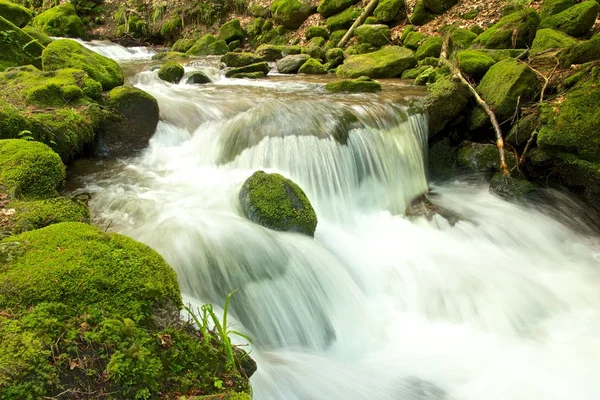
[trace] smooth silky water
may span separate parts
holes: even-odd
[[[457,181],[433,187],[435,204],[460,216],[455,225],[441,217],[408,219],[402,214],[411,200],[428,191],[425,163],[427,120],[413,103],[422,92],[393,81],[382,94],[330,95],[322,89],[322,78],[275,77],[256,81],[223,79],[216,59],[193,60],[186,68],[186,75],[201,69],[216,81],[204,86],[164,84],[149,67],[155,63],[135,61],[152,55],[146,50],[91,43],[86,46],[123,62],[131,83],[157,97],[162,119],[148,148],[137,157],[73,168],[70,184],[74,191],[92,192],[90,206],[97,224],[132,237],[159,251],[178,274],[185,301],[195,306],[208,302],[221,306],[228,292],[238,288],[231,301],[236,328],[256,339],[251,351],[259,366],[251,380],[256,400],[339,400],[362,399],[393,400],[554,400],[598,400],[600,394],[600,240],[587,225],[584,209],[566,195],[546,193],[555,203],[511,204],[489,193],[485,185]],[[307,194],[319,217],[315,238],[269,230],[245,220],[237,196],[244,179],[260,169],[280,173],[297,182]]]

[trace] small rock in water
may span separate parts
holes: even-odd
[[[419,197],[413,200],[405,212],[405,215],[410,218],[424,217],[431,222],[435,215],[438,215],[446,219],[451,225],[455,225],[461,218],[455,213],[449,210],[446,210],[432,203],[425,193]]]
[[[196,72],[195,72],[189,76],[186,80],[186,84],[203,84],[210,83],[212,82],[210,78],[204,73],[200,71]]]

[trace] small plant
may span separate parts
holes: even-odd
[[[20,139],[28,141],[33,141],[35,140],[31,131],[27,130],[23,130],[18,133],[19,140]]]
[[[228,328],[227,321],[228,313],[231,297],[239,289],[236,289],[228,294],[226,298],[222,319],[222,323],[218,316],[214,312],[212,304],[206,304],[201,307],[201,320],[188,306],[184,306],[184,309],[189,313],[202,334],[203,340],[207,345],[210,341],[211,336],[208,327],[208,321],[209,315],[212,320],[217,335],[219,336],[221,345],[227,358],[227,364],[232,368],[237,369],[236,361],[233,349],[229,335],[232,334],[242,337],[252,344],[253,342],[251,338],[244,334],[235,330]]]

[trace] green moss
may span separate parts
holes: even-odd
[[[385,22],[390,22],[398,17],[403,14],[402,11],[404,8],[405,4],[404,0],[380,0],[378,4],[373,13],[373,15],[378,21]]]
[[[193,46],[196,41],[193,39],[178,39],[173,45],[171,50],[174,52],[178,52],[185,53]]]
[[[324,88],[328,91],[337,93],[340,92],[347,92],[351,93],[360,92],[367,92],[371,93],[381,91],[381,84],[367,77],[362,77],[352,80],[345,80],[347,79],[340,80],[326,84]]]
[[[15,218],[15,224],[12,230],[13,235],[30,230],[39,229],[54,224],[64,222],[76,222],[89,223],[90,217],[90,211],[86,204],[80,201],[73,199],[60,197],[46,200],[23,202],[11,202],[9,207],[15,209],[14,220]]]
[[[310,40],[302,49],[302,53],[307,54],[316,59],[323,60],[325,57],[325,50],[322,48],[325,44],[325,40],[321,37],[315,37]]]
[[[85,30],[81,19],[77,16],[75,8],[71,3],[64,3],[64,4],[51,8],[43,12],[33,19],[33,27],[41,29],[50,36],[56,36],[76,38],[85,38]]]
[[[306,39],[309,40],[316,37],[320,37],[326,40],[329,36],[329,32],[326,27],[318,26],[311,26],[306,30],[305,35]]]
[[[415,78],[414,83],[416,85],[425,85],[433,83],[437,80],[437,73],[436,68],[430,66],[424,70]]]
[[[120,35],[126,33],[132,36],[140,38],[144,38],[148,35],[149,31],[148,23],[141,18],[137,15],[133,14],[128,17],[126,24],[120,26],[117,30],[117,34]],[[173,20],[167,21],[161,28],[160,33],[162,34],[164,27],[164,35],[167,35],[169,29],[174,29],[174,26],[176,26],[176,22],[174,18]],[[181,22],[179,22],[179,23],[181,27]]]
[[[27,26],[23,28],[22,27],[23,33],[24,32],[39,42],[44,47],[51,43],[53,40],[46,34],[42,31],[38,29],[31,26]]]
[[[33,16],[33,12],[27,8],[20,5],[7,0],[0,0],[0,14],[6,19],[18,27],[21,28],[25,27],[29,22]]]
[[[329,64],[331,68],[335,68],[343,63],[345,58],[344,54],[343,49],[339,48],[332,48],[326,52],[326,60],[328,64]]]
[[[65,174],[65,168],[59,156],[47,146],[42,143],[16,139],[0,140],[0,185],[7,187],[9,194],[16,199],[41,199],[57,196],[57,190],[61,189],[64,184]]]
[[[470,93],[467,87],[459,81],[447,76],[439,79],[434,83],[428,87],[428,93],[425,101],[425,105],[429,115],[429,135],[430,137],[440,132],[453,119],[459,115],[468,104],[470,97]]]
[[[236,53],[231,52],[221,57],[221,62],[225,63],[226,67],[240,67],[256,63],[261,61],[261,58],[253,53],[244,52]]]
[[[342,30],[338,30],[332,31],[332,32],[329,37],[329,40],[336,46],[346,33],[348,31],[344,29],[340,29]]]
[[[219,29],[218,38],[225,41],[229,43],[235,40],[243,40],[244,36],[244,32],[241,26],[239,19],[233,19],[223,24]]]
[[[302,24],[314,10],[314,7],[309,3],[303,0],[274,0],[271,5],[271,12],[275,21],[289,29],[298,29]]]
[[[185,54],[193,56],[208,55],[223,55],[229,52],[229,49],[226,42],[223,40],[219,40],[212,35],[206,34],[196,41],[192,47]]]
[[[416,51],[421,44],[427,37],[426,35],[420,32],[415,31],[411,31],[409,32],[408,32],[403,40],[403,44],[407,47]]]
[[[389,46],[375,52],[363,55],[357,55],[348,57],[342,65],[337,68],[337,75],[348,78],[357,78],[363,76],[367,76],[373,78],[386,78],[400,76],[404,70],[412,68],[416,66],[417,62],[412,51],[405,48],[394,46]]]
[[[159,78],[170,83],[178,83],[184,75],[184,67],[178,63],[173,61],[171,61],[162,65],[158,72]]]
[[[480,172],[497,171],[499,168],[499,158],[498,151],[495,145],[491,144],[484,144],[469,142],[463,142],[460,147],[457,154],[457,162],[460,167],[465,168],[473,172]]]
[[[422,66],[421,66],[409,69],[403,72],[401,76],[401,79],[409,79],[413,80],[418,77],[421,73],[425,71],[430,66],[424,65]]]
[[[457,53],[457,57],[458,65],[461,71],[467,74],[476,80],[480,80],[497,61],[489,55],[482,51],[476,50],[465,50]]]
[[[268,174],[262,171],[257,171],[243,184],[239,196],[245,215],[251,220],[261,225],[275,230],[292,231],[302,233],[313,237],[317,224],[317,216],[308,199],[300,187],[290,180],[278,174]]]
[[[151,58],[153,60],[171,60],[186,59],[190,57],[187,54],[179,52],[172,51],[170,52],[162,52],[154,54]]]
[[[251,20],[246,27],[246,29],[247,33],[250,38],[253,38],[259,35],[265,22],[264,18],[258,17]]]
[[[53,42],[46,47],[42,54],[42,66],[44,71],[53,71],[65,68],[71,68],[80,69],[88,73],[89,76],[101,84],[104,90],[109,90],[114,87],[122,85],[124,81],[123,71],[115,61],[87,49],[83,46],[75,41],[66,39],[61,39]]]
[[[230,78],[237,79],[257,79],[264,78],[266,75],[262,72],[240,72],[231,75]]]
[[[415,25],[418,26],[424,25],[434,19],[435,19],[435,14],[433,13],[425,7],[423,0],[418,0],[415,4],[412,15],[410,17],[410,22]]]
[[[501,18],[499,22],[489,28],[478,37],[474,43],[490,49],[526,48],[531,46],[541,19],[535,10],[528,8]]]
[[[321,0],[316,11],[326,18],[344,10],[353,5],[358,1],[354,0]]]
[[[379,24],[375,24],[373,25],[362,25],[355,29],[354,33],[360,44],[361,43],[367,43],[372,45],[376,47],[380,47],[387,44],[391,43],[391,31],[387,25]]]
[[[544,0],[541,6],[540,12],[542,19],[550,16],[555,15],[575,5],[577,0]]]
[[[472,20],[476,18],[480,12],[478,8],[472,8],[472,9],[463,14],[460,15],[460,19],[461,18],[465,20]]]
[[[353,6],[348,8],[343,11],[331,16],[326,20],[326,24],[330,31],[334,32],[333,31],[345,29],[349,29],[361,13],[361,9],[357,7]]]
[[[550,16],[543,19],[540,25],[541,28],[552,28],[563,32],[574,37],[581,37],[590,31],[594,24],[600,7],[595,0],[588,1],[585,1],[569,8],[555,15]]]
[[[460,28],[452,31],[450,37],[449,45],[452,52],[455,52],[463,50],[468,49],[477,37],[477,34],[465,29]]]
[[[299,68],[298,72],[305,74],[327,74],[327,68],[318,60],[314,58],[310,58]]]
[[[596,34],[589,40],[578,43],[570,46],[558,54],[558,57],[563,67],[567,67],[573,64],[582,64],[600,59],[600,34]]]
[[[498,172],[492,177],[490,184],[490,191],[491,191],[501,197],[510,200],[519,200],[525,197],[535,189],[536,186],[526,180],[515,177],[512,177],[507,180],[502,173]]]
[[[439,57],[442,49],[443,43],[443,39],[438,36],[434,36],[428,38],[424,40],[417,50],[415,54],[416,59],[420,61],[428,57]]]
[[[275,61],[283,57],[281,47],[275,45],[263,44],[258,47],[256,51],[256,55],[265,61]]]
[[[0,32],[3,32],[0,36],[0,71],[4,71],[6,68],[30,64],[41,67],[40,57],[43,50],[43,46],[19,28],[1,16],[0,17]]]
[[[255,3],[249,8],[251,15],[257,18],[269,18],[271,13],[269,8]]]
[[[563,49],[577,44],[576,40],[568,35],[562,32],[547,28],[538,30],[534,41],[532,45],[531,52],[532,54],[536,54],[546,50],[554,48],[559,49]]]
[[[424,6],[428,9],[432,11],[437,14],[442,14],[445,12],[457,3],[457,0],[423,0]]]
[[[241,67],[229,69],[226,73],[226,77],[232,77],[237,74],[256,73],[262,73],[265,77],[270,70],[269,65],[265,62],[260,62]]]
[[[469,30],[474,33],[478,35],[482,34],[484,31],[484,30],[481,26],[477,25],[472,25]]]

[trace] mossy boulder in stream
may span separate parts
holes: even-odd
[[[33,26],[40,29],[50,36],[55,36],[75,38],[86,38],[85,29],[81,20],[77,14],[74,6],[70,3],[64,3],[64,4],[51,8],[43,12],[33,19]]]
[[[225,63],[226,67],[241,67],[252,64],[262,61],[262,58],[253,53],[245,52],[240,52],[238,53],[234,52],[230,52],[221,57],[221,62]]]
[[[239,197],[243,212],[250,220],[273,230],[299,232],[313,237],[317,224],[317,216],[303,190],[295,183],[279,174],[269,174],[262,171],[258,171],[245,181],[239,193]]]
[[[162,65],[158,72],[158,77],[163,80],[170,83],[178,83],[182,78],[185,72],[183,66],[176,62],[171,61]]]
[[[29,22],[33,16],[33,12],[27,8],[20,5],[7,0],[0,0],[0,15],[18,27],[21,28],[25,27]]]
[[[309,2],[302,0],[275,0],[271,5],[271,12],[275,21],[289,29],[298,29],[302,24],[314,10],[314,8]]]
[[[178,39],[173,45],[171,49],[173,52],[177,52],[186,53],[196,42],[196,40],[192,39]]]
[[[269,66],[265,61],[256,63],[241,67],[229,69],[226,73],[226,77],[232,77],[237,74],[260,73],[263,77],[267,75],[270,70]],[[257,79],[258,75],[250,75],[250,76]],[[243,77],[242,75],[237,77]]]
[[[70,68],[79,69],[87,72],[90,77],[100,83],[104,90],[109,90],[124,83],[124,74],[117,62],[87,49],[82,45],[75,41],[67,39],[61,39],[53,42],[46,47],[42,54],[42,67],[44,71],[53,71],[65,68]]]
[[[343,64],[337,68],[337,75],[346,78],[357,78],[363,76],[367,76],[371,78],[389,78],[399,76],[406,70],[415,67],[417,63],[412,50],[403,47],[393,46],[389,46],[371,53],[351,56],[347,58]]]
[[[369,92],[371,93],[381,91],[381,84],[374,80],[368,77],[362,77],[352,80],[344,79],[329,83],[325,85],[325,90],[332,92],[356,93],[357,92]]]
[[[536,34],[540,22],[540,18],[536,11],[530,8],[529,8],[510,14],[502,18],[496,24],[489,28],[476,39],[474,43],[490,49],[526,48],[531,46]]]
[[[334,68],[340,65],[344,62],[345,56],[342,48],[333,48],[329,49],[326,53],[326,60],[328,64],[329,64],[331,68]]]
[[[18,139],[0,140],[0,185],[6,188],[10,196],[15,199],[41,199],[54,197],[58,196],[58,190],[62,189],[66,175],[65,168],[59,156],[50,148],[43,143]]]
[[[297,54],[293,55],[289,55],[277,61],[276,65],[279,73],[288,74],[297,73],[299,69],[310,57],[308,54]]]
[[[159,119],[159,108],[157,100],[152,96],[140,89],[133,87],[117,87],[109,92],[106,101],[106,106],[111,108],[119,116],[118,120],[105,122],[96,139],[95,154],[102,156],[128,156],[148,146],[149,140],[155,132]]]
[[[307,74],[327,74],[327,68],[318,60],[314,58],[310,58],[299,68],[298,73]]]
[[[41,62],[40,57],[44,48],[41,44],[8,20],[0,16],[0,71],[4,71],[7,67],[13,67],[31,64],[37,67],[41,67]]]
[[[594,0],[589,0],[578,4],[567,9],[559,13],[543,19],[540,25],[541,28],[552,28],[563,32],[574,37],[579,37],[583,36],[590,31],[594,24],[597,16],[600,9],[600,5]]]
[[[220,40],[210,34],[206,34],[196,41],[192,47],[185,53],[188,55],[194,56],[209,55],[223,55],[229,52],[229,48],[224,40]]]
[[[379,24],[373,24],[371,25],[362,25],[355,29],[354,33],[360,44],[361,43],[367,43],[372,45],[378,47],[391,43],[391,31],[387,25]]]

